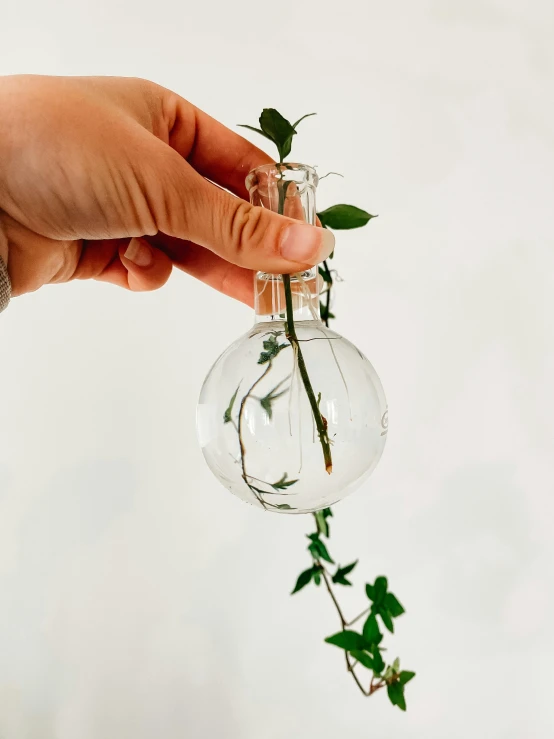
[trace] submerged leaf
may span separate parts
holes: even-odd
[[[223,419],[225,424],[232,421],[232,412],[233,408],[240,385],[240,382],[235,391],[230,401],[228,408],[225,410]]]
[[[288,392],[288,388],[279,392],[279,388],[290,378],[287,377],[275,386],[267,395],[260,399],[261,406],[267,414],[271,421],[273,412],[272,403],[279,398],[284,395]]]
[[[262,351],[258,360],[258,364],[263,364],[268,362],[279,354],[280,351],[290,345],[286,343],[280,344],[278,342],[276,334],[271,334],[268,339],[263,341],[263,347],[264,351]]]
[[[298,479],[291,480],[287,480],[288,474],[284,473],[283,477],[275,483],[269,485],[275,490],[285,490],[291,486],[298,482]]]

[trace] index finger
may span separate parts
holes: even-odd
[[[227,189],[243,199],[248,199],[248,193],[245,184],[246,177],[251,170],[257,167],[274,161],[269,155],[195,106],[177,95],[170,94],[170,99],[165,107],[165,111],[169,128],[169,145],[185,158],[197,172],[206,178]]]

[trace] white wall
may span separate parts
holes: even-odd
[[[99,283],[55,286],[16,300],[0,320],[2,423],[0,442],[0,736],[9,739],[151,739],[158,737],[417,739],[543,739],[552,738],[553,580],[554,257],[551,214],[554,194],[553,5],[549,0],[431,0],[262,3],[76,0],[7,2],[0,27],[0,72],[137,75],[171,87],[229,125],[253,121],[262,106],[274,105],[292,116],[319,111],[298,136],[296,158],[344,173],[321,183],[319,203],[354,202],[380,215],[366,230],[339,236],[336,262],[345,281],[338,294],[336,328],[360,345],[379,371],[390,401],[391,430],[385,456],[369,484],[335,510],[334,547],[343,562],[359,556],[358,591],[347,596],[354,611],[364,581],[384,572],[408,609],[388,647],[419,675],[409,687],[407,715],[389,706],[383,694],[364,701],[344,673],[339,653],[321,642],[338,624],[323,591],[304,592],[291,600],[287,593],[306,560],[303,535],[311,523],[253,511],[220,488],[203,463],[194,432],[195,401],[204,375],[219,351],[250,325],[251,313],[179,273],[157,294],[133,295]]]

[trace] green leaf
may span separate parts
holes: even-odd
[[[354,650],[349,653],[357,660],[357,661],[365,667],[371,670],[374,670],[374,663],[373,659],[369,653],[362,651]]]
[[[329,535],[329,528],[326,520],[323,514],[322,510],[315,512],[314,516],[315,516],[318,532],[328,537]]]
[[[393,666],[388,666],[383,676],[384,680],[390,680],[394,677],[394,673],[392,667]]]
[[[389,631],[389,632],[394,633],[394,625],[391,617],[389,612],[384,609],[378,610],[378,612],[385,626]]]
[[[401,685],[405,685],[406,684],[415,677],[416,673],[411,671],[401,671],[399,677],[399,681]]]
[[[334,565],[334,562],[330,555],[324,542],[319,539],[317,534],[313,535],[313,534],[307,537],[311,539],[311,543],[308,547],[309,551],[315,559],[322,559]]]
[[[276,508],[282,510],[293,510],[293,509],[290,505],[285,503],[286,504],[280,504],[276,505]]]
[[[315,567],[311,567],[300,574],[298,578],[294,589],[291,594],[294,594],[302,589],[309,584],[313,577],[317,568]]]
[[[374,670],[375,674],[380,674],[385,667],[385,664],[380,651],[378,648],[373,648],[372,652],[373,656],[374,666]]]
[[[373,600],[374,604],[378,607],[384,603],[385,595],[386,594],[388,585],[387,578],[382,576],[376,578],[374,585],[374,595]]]
[[[269,136],[262,130],[246,124],[238,124],[239,127],[243,127],[252,131],[260,134],[266,138],[272,141],[273,141],[270,136]]]
[[[275,490],[285,490],[291,486],[298,482],[298,479],[291,480],[287,480],[288,475],[285,472],[281,479],[275,483],[269,485]]]
[[[324,270],[322,267],[318,267],[318,271],[321,276],[326,283],[331,284],[333,283],[332,277],[329,271],[328,270]]]
[[[225,410],[223,419],[225,424],[232,421],[232,412],[233,408],[238,392],[240,386],[240,382],[239,385],[233,395],[230,401],[228,408]]]
[[[363,636],[356,632],[348,630],[344,630],[325,639],[325,642],[336,646],[347,651],[365,651],[369,646]]]
[[[258,360],[258,364],[263,364],[268,362],[279,354],[281,350],[289,346],[289,344],[278,344],[277,337],[275,334],[271,334],[269,338],[263,341],[263,347],[264,351],[262,351]]]
[[[371,644],[377,644],[381,641],[382,637],[377,620],[374,614],[370,614],[366,620],[364,624],[363,631],[364,638]]]
[[[317,114],[315,113],[309,113],[311,114],[306,114],[299,119],[293,124],[292,125],[295,130],[297,129],[298,124],[308,117],[314,116]]]
[[[321,224],[325,227],[337,230],[342,230],[353,229],[365,226],[374,216],[361,209],[351,205],[339,204],[331,207],[317,214],[320,220]]]
[[[391,592],[386,594],[384,601],[385,608],[389,611],[392,617],[395,618],[405,613],[405,609],[398,600]]]
[[[393,671],[396,673],[398,673],[400,666],[400,659],[398,658],[396,658],[393,663],[392,666]]]
[[[333,516],[331,508],[325,508],[314,513],[317,525],[318,530],[317,534],[322,534],[329,538],[330,534],[330,527],[327,519]]]
[[[260,399],[260,403],[262,407],[267,414],[269,419],[271,420],[273,411],[272,404],[273,402],[288,392],[288,388],[284,389],[286,390],[279,391],[279,388],[289,379],[287,377],[279,383],[265,396]]]
[[[388,696],[392,705],[398,706],[401,710],[406,711],[406,704],[404,694],[404,690],[403,686],[399,682],[395,682],[387,685],[387,690]]]
[[[373,601],[374,599],[375,592],[374,591],[374,586],[370,584],[366,584],[365,589],[366,589],[366,593],[369,600]]]
[[[265,135],[276,144],[278,149],[281,163],[290,154],[292,141],[293,136],[296,134],[296,130],[287,119],[282,116],[276,109],[270,108],[265,108],[259,118],[260,127]]]
[[[319,586],[321,582],[321,573],[320,568],[315,567],[315,570],[313,578],[316,585]]]
[[[350,586],[353,584],[345,578],[355,567],[358,561],[357,559],[355,562],[342,568],[339,566],[335,574],[332,579],[333,583],[338,584]]]

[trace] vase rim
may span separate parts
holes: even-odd
[[[269,176],[274,173],[280,173],[283,169],[290,172],[298,172],[305,173],[307,181],[311,181],[312,185],[317,186],[319,178],[316,169],[312,166],[307,164],[296,162],[285,162],[281,163],[274,162],[262,165],[252,169],[245,178],[248,189],[258,175],[263,174]]]

